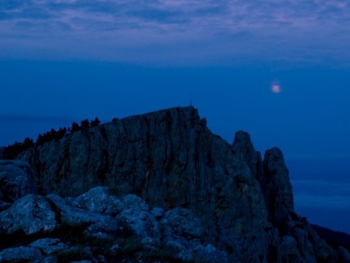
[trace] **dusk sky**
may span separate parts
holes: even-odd
[[[210,129],[231,143],[237,130],[249,132],[256,149],[263,153],[266,149],[276,146],[282,150],[289,170],[294,192],[296,212],[308,218],[311,223],[350,233],[350,113],[350,1],[338,0],[264,0],[200,0],[143,0],[139,1],[81,0],[0,0],[0,145],[4,146],[28,137],[36,138],[38,134],[53,128],[68,126],[73,122],[98,117],[104,122],[113,119],[178,106],[188,106],[191,102],[207,120]]]

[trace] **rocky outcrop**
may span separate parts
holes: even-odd
[[[176,208],[165,211],[158,207],[150,208],[148,204],[138,196],[130,194],[120,199],[108,194],[108,189],[104,187],[96,187],[76,198],[62,198],[56,195],[43,196],[30,194],[18,200],[8,209],[0,213],[1,226],[0,237],[0,262],[46,262],[50,263],[59,262],[147,262],[245,262],[244,259],[237,261],[232,261],[228,251],[223,250],[212,244],[205,242],[205,232],[201,220],[189,210],[184,208]],[[279,236],[277,229],[271,232],[268,257],[261,262],[349,262],[350,258],[348,251],[341,247],[337,250],[333,249],[322,240],[309,225],[305,219],[293,215],[289,220],[288,235]],[[3,218],[7,218],[10,213],[13,220],[10,228]],[[103,209],[97,209],[93,204],[101,204]],[[19,204],[23,204],[26,209],[21,210]],[[36,203],[51,204],[35,206]],[[46,219],[41,217],[47,215]]]
[[[14,202],[25,195],[29,193],[37,193],[37,186],[35,182],[35,176],[33,170],[27,162],[16,160],[0,160],[0,201],[8,203]]]
[[[248,133],[241,131],[236,132],[234,141],[232,146],[239,157],[247,163],[253,175],[255,176],[259,183],[265,200],[268,212],[268,220],[276,227],[280,230],[282,234],[286,234],[288,228],[287,224],[289,215],[294,211],[294,202],[292,190],[292,187],[289,176],[289,172],[285,164],[282,152],[277,148],[273,148],[265,152],[264,160],[262,161],[260,153],[255,150]]]
[[[18,200],[9,208],[1,213],[0,214],[0,233],[13,234],[17,232],[23,233],[26,235],[31,235],[43,232],[51,232],[57,225],[55,214],[51,209],[50,203],[43,197],[37,195],[29,194]]]
[[[251,256],[250,262],[257,262],[266,256],[267,246],[265,228],[267,224],[267,210],[258,182],[245,163],[237,157],[232,147],[219,137],[212,134],[206,126],[206,121],[200,118],[196,109],[188,107],[160,111],[144,115],[127,118],[88,129],[75,132],[59,141],[52,141],[22,154],[20,158],[29,162],[36,170],[39,175],[39,187],[43,193],[54,193],[64,196],[76,196],[97,185],[107,186],[114,195],[122,196],[133,193],[139,196],[151,206],[169,209],[180,207],[188,209],[201,219],[205,232],[206,242],[214,243],[231,251],[232,257],[238,260],[245,253]],[[240,238],[243,234],[247,237],[244,241]]]
[[[44,197],[33,195],[24,198],[50,204],[44,208],[54,213],[57,226],[82,226],[84,236],[97,238],[123,237],[125,242],[129,236],[138,237],[137,244],[159,251],[160,245],[167,244],[181,260],[195,260],[196,256],[206,255],[214,262],[323,262],[341,262],[340,252],[317,240],[308,224],[294,214],[292,190],[287,169],[281,151],[276,148],[266,151],[263,161],[260,153],[256,152],[247,133],[238,131],[232,145],[210,132],[204,119],[200,118],[196,109],[192,107],[170,109],[123,119],[71,133],[60,140],[52,141],[22,153],[18,158],[29,163],[35,170],[39,191]],[[0,214],[5,220],[10,212],[13,217],[16,203]],[[105,257],[121,250],[114,244],[108,252],[100,254]],[[98,260],[91,248],[84,243],[83,254],[92,255]],[[9,235],[8,228],[4,228],[3,233]],[[69,246],[74,251],[81,248],[74,246]]]
[[[42,256],[41,252],[39,248],[25,247],[21,246],[19,247],[9,248],[4,250],[0,252],[0,262],[8,263],[13,262],[30,262],[42,257]]]
[[[88,262],[124,262],[136,262],[139,258],[151,263],[157,260],[167,260],[179,262],[190,262],[196,259],[202,262],[228,262],[227,253],[210,244],[202,243],[205,238],[203,228],[199,219],[188,210],[183,208],[175,208],[163,213],[161,208],[151,208],[141,198],[131,194],[119,199],[114,196],[107,194],[108,189],[104,187],[97,187],[76,198],[63,198],[52,194],[45,197],[31,194],[21,198],[5,211],[0,213],[0,236],[2,240],[0,250],[0,262],[73,262],[77,260],[88,260]],[[103,208],[110,209],[101,209],[91,204],[102,204],[108,199]],[[21,244],[10,242],[17,238],[21,239]],[[12,221],[8,220],[11,214]],[[19,207],[25,207],[22,211]]]
[[[269,213],[269,218],[272,223],[280,230],[282,234],[285,234],[288,228],[287,224],[289,215],[294,211],[294,202],[292,190],[292,186],[290,182],[289,176],[289,172],[284,162],[284,158],[282,152],[277,148],[273,148],[266,151],[263,164],[264,164],[264,174],[258,179],[260,183],[266,202]]]

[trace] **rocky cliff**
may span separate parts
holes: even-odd
[[[18,158],[28,162],[35,169],[38,190],[41,195],[54,194],[64,197],[81,195],[95,186],[107,186],[110,194],[121,198],[129,194],[135,194],[143,199],[151,208],[156,207],[169,211],[178,208],[190,210],[203,228],[202,234],[188,234],[187,239],[199,238],[202,245],[211,245],[226,253],[229,262],[348,262],[349,258],[345,249],[335,250],[322,241],[307,222],[294,213],[292,188],[281,151],[276,148],[266,151],[263,161],[260,153],[256,152],[247,133],[237,132],[232,145],[210,132],[206,125],[206,120],[200,118],[196,109],[191,107],[169,109],[123,119],[72,133],[57,141],[52,141],[22,153]]]

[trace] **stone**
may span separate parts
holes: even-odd
[[[280,256],[279,261],[282,262],[291,262],[296,261],[302,263],[306,263],[308,262],[304,259],[303,259],[298,248],[298,244],[294,237],[288,235],[283,237],[280,247],[279,252],[280,252]]]
[[[37,188],[34,175],[34,171],[27,162],[16,160],[0,160],[0,198],[3,202],[12,203],[15,201],[28,194],[37,194]]]
[[[51,201],[52,204],[58,212],[61,223],[69,227],[84,227],[86,235],[94,236],[96,234],[104,233],[108,235],[114,235],[117,233],[118,227],[116,218],[112,216],[107,214],[103,214],[84,209],[69,205],[66,200],[57,195],[51,194],[52,195],[47,195],[47,199]]]
[[[149,211],[149,207],[147,203],[141,198],[133,194],[130,194],[125,196],[121,199],[127,210],[131,208],[135,210]]]
[[[49,256],[47,257],[43,257],[43,258],[32,261],[29,263],[58,263],[58,261],[57,257],[53,256]]]
[[[169,228],[165,231],[169,236],[169,234],[187,238],[200,238],[204,234],[204,230],[200,220],[193,215],[190,210],[182,208],[175,208],[165,213],[164,217],[160,221],[163,225],[163,229],[165,226]]]
[[[0,252],[0,262],[5,263],[28,262],[32,260],[35,260],[42,257],[42,255],[40,249],[36,248],[21,246],[20,247],[8,248]]]
[[[216,262],[224,263],[228,263],[228,260],[227,253],[224,252],[217,249],[213,246],[209,244],[205,246],[201,245],[195,248],[195,257],[201,259],[201,262],[206,263],[218,263]]]
[[[124,228],[123,232],[128,234],[126,235],[128,236],[148,237],[155,238],[159,238],[160,236],[158,225],[155,216],[148,212],[135,207],[136,208],[129,208],[122,212],[116,217],[118,225]]]
[[[69,248],[67,247],[69,246],[65,244],[60,241],[60,239],[56,238],[41,238],[43,239],[39,239],[30,244],[29,246],[35,248],[39,248],[45,255],[49,255],[50,254],[55,253],[61,250]]]
[[[13,205],[6,210],[0,213],[0,233],[12,234],[21,231],[27,235],[31,235],[39,233],[49,233],[53,231],[58,225],[55,212],[51,210],[51,206],[49,202],[43,197],[38,195],[29,194],[16,201]]]
[[[164,209],[158,207],[154,207],[151,211],[151,214],[154,215],[157,220],[161,218],[164,214]]]
[[[11,206],[11,203],[8,203],[0,200],[0,212],[4,210],[5,210]]]
[[[93,212],[110,214],[110,215],[114,216],[118,214],[125,209],[124,203],[114,196],[109,195],[107,187],[98,186],[91,189],[88,192],[81,195],[76,198],[74,203],[76,206]]]

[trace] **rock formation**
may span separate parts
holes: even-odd
[[[71,133],[60,140],[52,141],[22,153],[18,158],[28,162],[35,170],[38,193],[33,187],[33,193],[10,202],[16,201],[0,214],[0,234],[13,235],[10,229],[14,227],[28,235],[44,235],[65,225],[81,225],[85,236],[119,238],[132,236],[140,238],[142,246],[158,250],[162,246],[176,250],[176,258],[183,261],[194,262],[198,256],[202,260],[207,257],[210,262],[349,262],[349,256],[344,249],[335,250],[319,238],[308,223],[294,213],[292,189],[281,151],[276,148],[266,151],[264,159],[255,150],[247,133],[237,132],[232,145],[210,132],[204,119],[200,118],[196,109],[190,107],[169,109],[123,119]],[[33,202],[46,211],[48,221],[54,213],[50,230],[37,226],[34,230],[23,222],[11,227],[7,225],[8,218],[20,215],[19,204],[25,204],[29,210],[24,212],[31,216]],[[95,250],[87,248],[86,256],[98,260]],[[29,245],[18,249],[38,248]],[[111,250],[119,250],[113,245],[109,244]],[[108,258],[110,251],[100,255]],[[108,188],[93,188],[101,185]],[[58,256],[47,254],[50,258]]]
[[[95,187],[86,193],[75,198],[62,198],[57,195],[51,194],[44,197],[39,195],[29,194],[14,202],[11,207],[0,213],[0,262],[72,262],[76,260],[85,260],[89,262],[133,262],[138,259],[149,260],[170,260],[178,262],[192,262],[196,259],[202,262],[228,262],[227,253],[218,249],[212,245],[200,243],[204,238],[204,230],[200,220],[187,209],[183,208],[176,208],[165,211],[158,207],[151,208],[141,198],[135,195],[127,195],[120,199],[108,194],[108,187]]]

